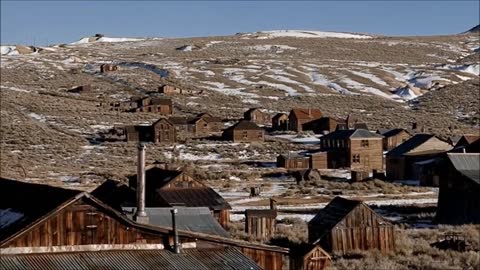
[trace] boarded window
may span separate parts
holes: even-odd
[[[358,155],[353,155],[353,163],[359,163],[360,161],[360,155],[356,154]]]

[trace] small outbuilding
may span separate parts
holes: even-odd
[[[331,258],[327,252],[319,245],[315,245],[305,243],[290,247],[291,252],[290,261],[290,269],[299,270],[323,270],[331,265]]]
[[[235,142],[264,142],[264,133],[265,133],[264,129],[260,127],[256,124],[247,120],[242,120],[234,125],[224,130],[222,136],[225,140],[229,140]]]
[[[366,250],[377,249],[383,252],[388,252],[395,249],[395,233],[393,224],[386,220],[361,201],[347,199],[340,197],[336,197],[308,223],[309,243],[319,244],[328,251],[343,254],[356,250]]]

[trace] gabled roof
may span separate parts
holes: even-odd
[[[17,181],[0,178],[0,242],[8,238],[47,214],[52,211],[60,205],[70,200],[82,192],[77,190],[66,189],[45,185]]]
[[[478,140],[480,140],[480,135],[469,134],[465,134],[467,135],[464,135],[459,139],[455,145],[455,149],[457,147],[470,145],[471,144]]]
[[[153,105],[166,105],[171,106],[172,104],[172,100],[168,98],[167,98],[153,97],[155,98],[151,98],[150,104]]]
[[[316,230],[318,230],[320,236],[318,240],[314,242],[314,244],[318,242],[322,237],[330,231],[340,222],[351,212],[357,207],[363,204],[368,208],[362,201],[346,199],[341,197],[337,196],[308,223],[310,225],[314,225]],[[371,211],[375,213],[372,209]]]
[[[161,188],[175,179],[184,172],[180,170],[169,170],[161,168],[154,166],[148,166],[145,171],[146,183],[147,188],[157,189]],[[137,186],[136,185],[137,175],[136,174],[128,176],[129,182],[129,186],[133,188]]]
[[[284,113],[278,113],[274,115],[272,119],[275,121],[277,119],[283,116],[287,116],[288,118],[288,114]]]
[[[239,122],[228,128],[226,129],[229,130],[265,130],[256,124],[253,122],[246,120],[240,120]]]
[[[368,130],[368,127],[366,123],[355,123],[353,128],[356,129],[361,129]]]
[[[17,237],[52,216],[69,206],[83,199],[87,200],[113,217],[125,223],[129,226],[155,234],[171,234],[171,227],[154,226],[147,224],[136,223],[100,200],[86,192],[72,191],[76,193],[71,197],[67,190],[53,191],[51,186],[26,183],[24,187],[28,190],[39,190],[40,192],[35,195],[31,192],[27,193],[37,200],[33,206],[30,200],[25,200],[23,196],[18,196],[19,193],[13,193],[14,188],[11,183],[3,183],[3,187],[8,187],[0,189],[0,195],[11,193],[10,197],[20,197],[16,200],[7,200],[0,200],[2,207],[7,207],[7,209],[19,209],[18,204],[28,204],[28,208],[37,209],[36,205],[42,205],[46,203],[41,200],[47,201],[48,208],[43,209],[43,215],[36,214],[34,218],[29,218],[27,223],[22,220],[21,224],[14,223],[16,230],[6,236],[6,230],[1,227],[0,234],[3,236],[0,239],[0,247],[4,246]],[[262,250],[267,250],[282,253],[288,253],[288,249],[261,244],[257,244],[228,238],[201,233],[182,230],[178,230],[179,237],[186,237],[214,243],[218,243],[238,247],[245,247]],[[60,199],[53,195],[60,195]],[[17,182],[19,181],[7,180],[11,182]],[[2,179],[1,183],[7,179]],[[65,196],[70,198],[65,200]]]
[[[176,218],[176,225],[178,229],[182,230],[226,237],[230,237],[227,231],[225,231],[212,215],[210,211],[207,207],[174,207],[177,209]],[[164,227],[172,227],[172,219],[171,208],[157,208],[147,207],[146,212],[149,218],[149,224],[152,225]],[[136,207],[122,207],[123,212],[126,213],[131,219],[136,211]]]
[[[476,183],[480,185],[480,153],[447,153],[448,158],[456,170]]]
[[[399,134],[404,131],[408,133],[409,132],[404,129],[400,128],[395,128],[391,129],[388,130],[386,129],[383,130],[379,129],[378,132],[380,134],[387,138],[390,137],[395,136]]]
[[[245,255],[236,248],[228,247],[223,248],[205,248],[201,249],[193,248],[184,248],[179,255],[167,249],[143,250],[120,250],[98,251],[60,253],[20,254],[12,255],[6,254],[2,254],[2,265],[7,269],[48,269],[52,270],[75,269],[141,269],[145,270],[149,269],[170,270],[210,270],[214,269],[223,270],[260,270],[261,268],[251,259]]]
[[[160,118],[156,121],[153,123],[151,127],[153,127],[157,125],[157,124],[161,122],[165,122],[173,126],[174,124],[168,119],[164,117],[162,117]]]
[[[171,206],[179,205],[189,207],[208,207],[213,210],[232,209],[228,202],[210,187],[196,187],[194,188],[173,188],[157,190],[158,200],[159,203],[164,202]]]
[[[259,111],[263,113],[264,113],[261,108],[251,108],[247,110],[244,114],[245,115],[249,114],[255,111]]]
[[[412,137],[387,153],[386,156],[396,157],[400,157],[405,154],[409,152],[426,142],[432,138],[436,137],[435,136],[430,134],[417,134]]]
[[[317,119],[322,117],[322,113],[320,109],[309,109],[295,108],[291,110],[290,114],[295,116],[298,119],[303,119],[301,120],[310,119]]]
[[[337,130],[326,135],[320,138],[323,139],[338,139],[357,138],[382,138],[383,136],[376,134],[364,129],[359,129],[353,130]]]

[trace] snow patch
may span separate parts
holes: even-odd
[[[16,212],[11,209],[12,208],[8,208],[6,209],[0,209],[0,229],[5,228],[18,221],[24,217],[24,214],[22,213]]]
[[[309,38],[338,38],[361,39],[369,39],[373,37],[367,35],[344,33],[334,32],[316,31],[294,30],[274,30],[272,31],[262,31],[254,33],[250,33],[243,36],[257,36],[258,39],[263,39],[281,37]]]

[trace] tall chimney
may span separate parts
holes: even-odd
[[[176,224],[176,213],[179,211],[175,208],[173,208],[172,210],[171,208],[172,220],[173,239],[174,244],[173,247],[175,253],[178,254],[180,253],[180,246],[179,242],[177,229]]]
[[[145,171],[145,153],[146,147],[143,143],[139,143],[138,148],[137,171],[137,210],[134,217],[134,220],[140,223],[149,224],[149,219],[145,210]]]

